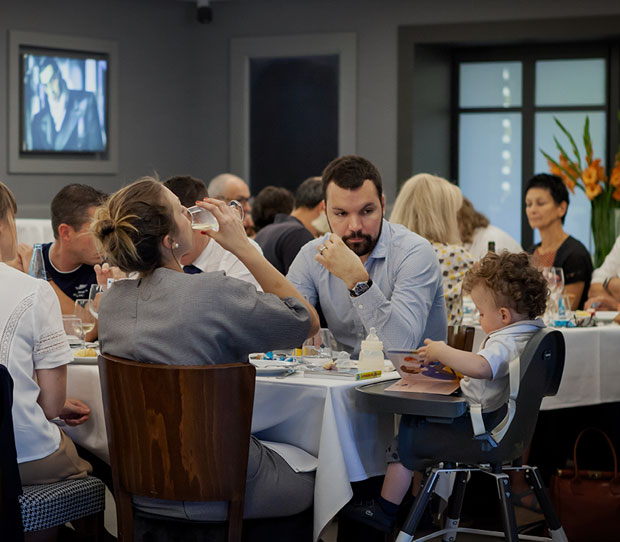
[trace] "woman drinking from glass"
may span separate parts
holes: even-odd
[[[551,174],[537,174],[527,184],[525,200],[526,212],[530,227],[539,231],[541,242],[529,249],[535,265],[542,268],[559,267],[564,271],[564,293],[569,295],[572,309],[582,308],[587,296],[593,268],[590,254],[582,243],[564,231],[563,225],[569,203],[569,197],[567,188],[559,177]]]
[[[237,257],[252,273],[265,292],[259,292],[249,283],[228,277],[223,273],[186,274],[182,272],[181,257],[192,249],[193,236],[188,211],[171,191],[152,178],[143,178],[113,194],[97,212],[92,227],[97,241],[109,261],[127,273],[138,273],[139,279],[116,281],[102,298],[99,308],[99,334],[102,352],[136,361],[185,365],[247,362],[249,352],[296,347],[319,330],[319,321],[316,312],[301,295],[249,242],[238,214],[223,201],[211,199],[197,203],[214,215],[219,225],[219,231],[208,230],[206,234]],[[297,473],[278,455],[252,436],[248,466],[245,517],[271,517],[294,515],[312,504],[314,479],[311,473]],[[138,507],[158,514],[195,519],[213,519],[213,509],[209,503],[164,502],[141,498]]]

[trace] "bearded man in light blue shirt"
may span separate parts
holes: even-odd
[[[342,349],[358,354],[361,342],[373,326],[382,342],[384,349],[413,349],[423,344],[424,339],[445,340],[447,332],[447,319],[441,272],[434,250],[428,241],[400,225],[392,224],[383,219],[385,204],[380,173],[372,163],[360,156],[342,156],[329,163],[322,175],[323,191],[328,221],[332,232],[304,245],[291,266],[287,277],[313,305],[320,306],[329,328]]]

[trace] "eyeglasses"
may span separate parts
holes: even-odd
[[[216,199],[221,199],[226,202],[229,203],[232,201],[236,201],[242,205],[243,207],[247,204],[252,205],[253,203],[253,197],[249,197],[249,198],[241,196],[242,197],[230,198],[226,198],[222,197]]]

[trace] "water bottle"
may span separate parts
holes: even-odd
[[[33,247],[33,251],[31,260],[28,272],[29,275],[39,279],[47,280],[47,278],[43,256],[42,247],[41,243],[36,243]]]

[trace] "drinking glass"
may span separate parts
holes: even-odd
[[[210,211],[198,206],[193,206],[188,208],[192,223],[192,229],[199,231],[206,231],[208,230],[219,231],[219,225],[216,218]],[[244,214],[243,208],[239,202],[235,200],[231,200],[228,205],[234,209],[238,214],[241,220],[243,220]]]
[[[81,319],[83,328],[84,334],[88,334],[90,332],[94,329],[96,323],[96,319],[90,310],[90,303],[89,299],[76,299],[74,306],[74,312],[75,316]]]
[[[93,284],[90,288],[88,302],[88,307],[90,312],[96,319],[98,318],[99,306],[103,293],[107,290],[107,286],[97,284]]]
[[[69,346],[83,348],[85,343],[85,336],[81,319],[73,315],[63,315],[63,326],[69,342]]]
[[[545,315],[545,321],[550,322],[554,321],[558,312],[558,302],[564,288],[564,275],[562,267],[544,267],[542,270],[543,275],[547,281],[550,293],[548,306]]]

